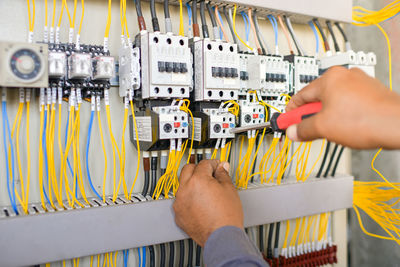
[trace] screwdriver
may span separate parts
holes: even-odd
[[[277,112],[273,114],[269,122],[240,127],[234,128],[229,131],[235,134],[245,132],[252,130],[258,130],[266,128],[271,128],[275,132],[281,132],[287,129],[289,126],[300,123],[302,120],[314,115],[319,112],[322,108],[322,102],[315,102],[306,104],[288,112],[284,113],[279,113]]]

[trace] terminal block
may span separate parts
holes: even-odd
[[[136,44],[140,49],[141,65],[142,99],[189,98],[192,81],[192,71],[191,52],[189,46],[189,41],[187,37],[177,36],[170,34],[164,34],[157,32],[153,33],[145,32],[138,35],[136,39]]]
[[[266,71],[265,76],[265,86],[262,88],[261,93],[262,96],[271,97],[278,97],[282,94],[287,94],[291,93],[290,91],[292,72],[291,63],[285,60],[284,60],[282,56],[266,56],[265,59]]]
[[[266,121],[265,118],[265,110],[264,106],[263,106],[257,102],[255,102],[247,100],[239,100],[240,110],[240,117],[239,121],[240,127],[258,124]]]
[[[157,106],[140,113],[136,116],[137,128],[141,149],[148,151],[169,149],[169,140],[174,139],[185,139],[189,138],[189,131],[188,114],[185,112],[179,109],[179,107],[174,105],[175,106]],[[130,119],[130,134],[131,140],[135,146],[136,144],[136,134],[132,116]]]
[[[92,60],[93,68],[93,72],[92,79],[95,80],[107,80],[111,79],[114,75],[114,58],[110,56],[95,56]]]
[[[119,93],[120,97],[125,97],[130,90],[136,90],[140,88],[141,81],[140,70],[140,48],[134,48],[127,46],[120,49],[119,56]]]
[[[240,70],[239,61],[239,56],[237,52],[237,45],[219,41],[212,41],[208,39],[201,39],[203,40],[198,40],[193,43],[194,71],[195,101],[213,101],[236,100],[238,99],[238,92],[240,88],[240,81],[239,74]]]
[[[68,61],[68,79],[86,79],[91,77],[92,73],[91,55],[88,53],[78,53],[74,52],[69,56]]]
[[[201,130],[201,135],[200,140],[195,140],[200,143],[195,147],[200,148],[214,148],[217,139],[232,139],[236,136],[229,130],[236,127],[236,117],[225,108],[205,108],[200,112],[195,112],[194,116],[199,120],[198,123],[201,123],[201,127],[194,127],[196,132],[196,128]],[[195,136],[199,136],[199,134],[195,134]]]
[[[300,56],[294,55],[290,55],[283,58],[291,63],[292,63],[292,84],[291,93],[297,93],[303,88],[311,82],[319,77],[319,68],[316,60],[314,57]]]
[[[350,50],[343,53],[339,53],[331,56],[321,58],[319,61],[320,72],[322,73],[331,67],[336,66],[343,66],[349,68],[354,68],[356,67],[361,69],[366,72],[369,76],[375,77],[375,66],[377,61],[375,54],[371,52],[367,53],[361,51],[355,52]]]

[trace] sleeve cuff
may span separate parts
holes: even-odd
[[[204,249],[204,263],[208,266],[227,266],[235,263],[253,263],[253,266],[267,266],[267,263],[263,259],[261,254],[254,244],[249,239],[245,232],[240,228],[232,226],[225,226],[216,230],[211,234],[206,242]]]

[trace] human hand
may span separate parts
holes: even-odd
[[[232,183],[228,172],[229,168],[229,163],[216,160],[203,160],[198,165],[192,164],[185,165],[180,174],[180,184],[173,207],[175,212],[175,220],[178,226],[184,230],[196,243],[203,246],[212,232],[223,226],[235,226],[243,229],[243,214],[241,202],[238,194]]]
[[[320,138],[325,138],[336,143],[352,148],[367,149],[380,147],[388,149],[400,148],[400,95],[392,92],[376,79],[372,78],[358,68],[348,69],[341,67],[333,67],[326,72],[318,79],[308,85],[291,98],[286,109],[288,111],[311,102],[322,102],[322,110],[315,115],[304,120],[299,124],[290,126],[286,132],[288,137],[295,141],[308,141]]]

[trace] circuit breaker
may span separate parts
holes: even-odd
[[[142,99],[149,99],[182,98],[188,98],[190,93],[192,74],[191,52],[189,46],[189,41],[187,37],[177,36],[170,34],[164,34],[157,32],[152,33],[147,32],[140,33],[136,39],[140,48],[141,62]]]
[[[288,55],[283,58],[291,63],[293,73],[292,78],[292,88],[291,90],[294,94],[298,92],[307,85],[314,80],[318,78],[319,74],[319,67],[316,58],[312,57],[292,55]]]
[[[33,88],[48,87],[48,63],[47,59],[48,55],[48,48],[47,44],[34,44],[10,42],[0,42],[0,58],[2,59],[0,67],[0,86],[9,87],[26,87]]]
[[[240,70],[239,61],[239,56],[237,52],[237,45],[219,41],[212,41],[208,39],[201,39],[203,40],[198,40],[193,43],[194,69],[194,83],[195,91],[194,95],[195,101],[213,101],[236,100],[238,99],[238,92],[240,88],[240,81],[239,74]]]
[[[265,77],[265,85],[261,93],[262,96],[271,97],[278,97],[282,94],[287,94],[291,93],[290,89],[291,83],[292,71],[291,65],[288,61],[284,60],[282,56],[266,56],[265,59],[266,70]]]

